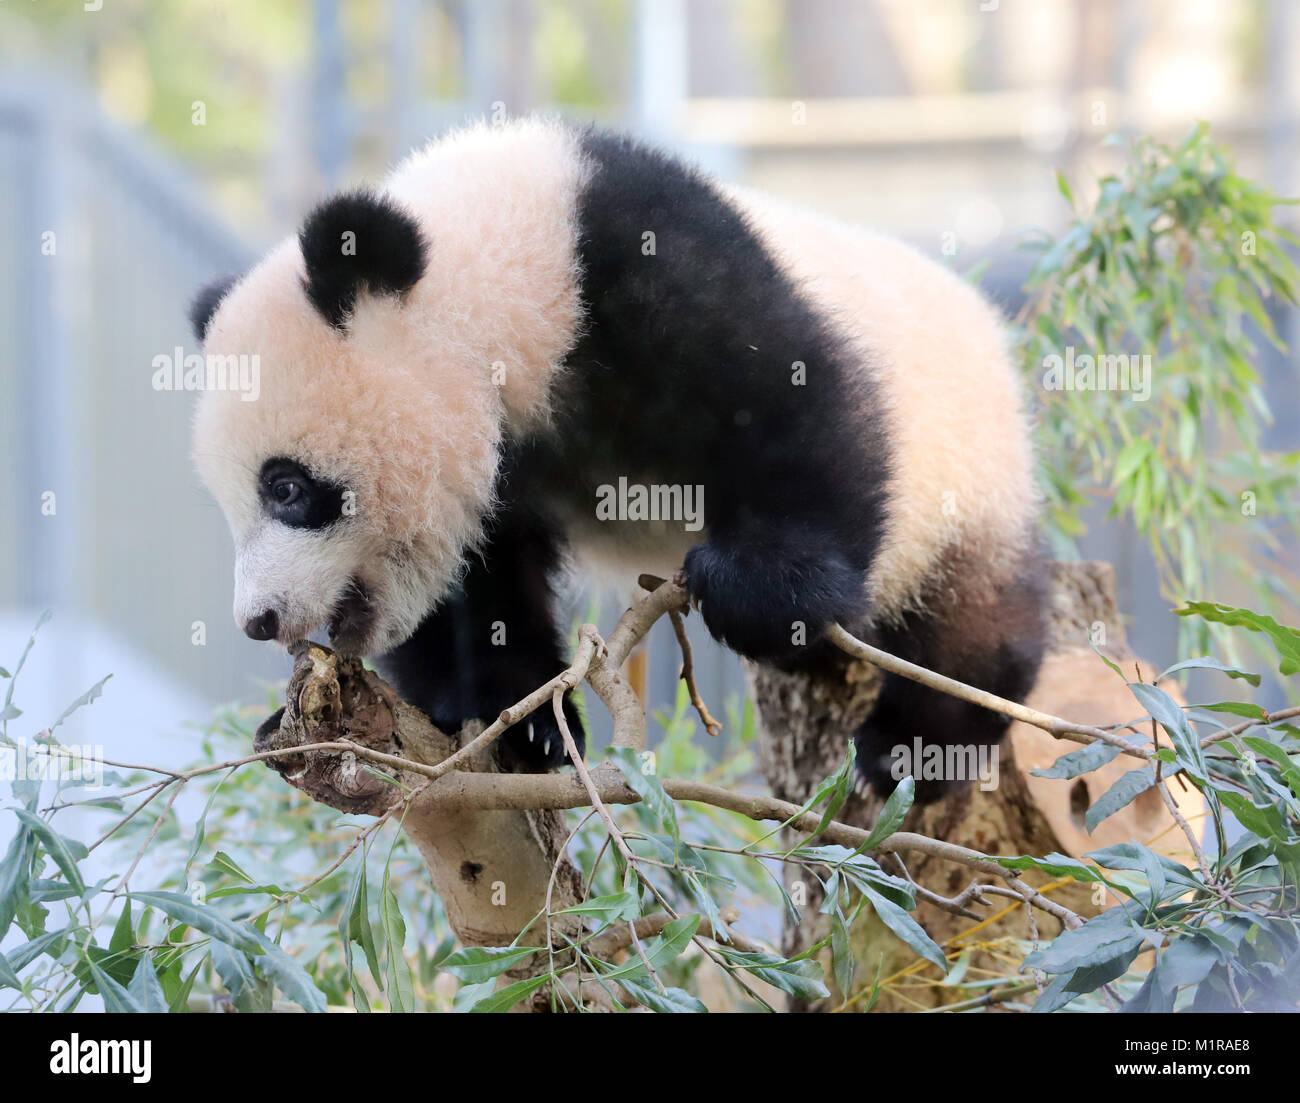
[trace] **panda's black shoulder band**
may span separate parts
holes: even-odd
[[[402,295],[424,274],[428,247],[414,218],[391,199],[374,191],[360,190],[336,195],[318,205],[307,218],[298,236],[306,270],[304,288],[313,306],[331,326],[343,330],[361,292]]]

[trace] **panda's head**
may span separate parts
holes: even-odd
[[[456,320],[458,310],[426,276],[437,252],[409,211],[381,193],[359,192],[334,197],[314,210],[297,237],[285,241],[241,279],[214,284],[196,299],[190,318],[205,352],[206,382],[195,421],[194,456],[201,476],[220,504],[231,527],[236,551],[234,617],[249,636],[288,644],[327,626],[337,649],[354,654],[383,652],[406,639],[453,584],[467,549],[477,541],[491,498],[500,432],[500,400]],[[235,377],[255,386],[228,386]]]

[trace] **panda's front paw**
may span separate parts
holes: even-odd
[[[684,565],[687,587],[713,637],[747,658],[789,662],[817,647],[826,629],[834,622],[850,621],[862,615],[865,605],[863,571],[854,568],[841,553],[801,541],[725,542],[715,539],[691,548]]]
[[[550,700],[507,730],[500,740],[500,756],[502,767],[513,772],[536,773],[546,772],[569,763],[570,758],[551,704]],[[570,696],[565,696],[563,708],[567,726],[580,754],[585,752],[585,729]]]

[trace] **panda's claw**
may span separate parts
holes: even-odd
[[[544,772],[561,767],[569,763],[567,748],[549,702],[504,733],[500,742],[501,761],[505,769],[517,772]],[[566,697],[564,704],[566,722],[581,755],[585,746],[585,733],[581,718],[571,700]]]

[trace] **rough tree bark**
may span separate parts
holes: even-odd
[[[419,849],[456,935],[465,946],[508,946],[548,902],[554,912],[580,902],[580,874],[563,853],[567,832],[562,811],[551,809],[519,810],[444,806],[416,796],[402,820],[403,828]],[[285,711],[279,727],[260,730],[254,749],[258,752],[329,742],[349,741],[377,752],[432,766],[440,764],[479,734],[482,725],[468,726],[453,738],[434,727],[423,713],[400,700],[378,674],[311,643],[300,649],[287,691]],[[352,753],[311,751],[267,760],[292,785],[318,801],[348,813],[381,816],[400,805],[403,794],[426,783],[426,776],[399,768],[385,769],[397,783],[381,780]],[[513,982],[548,968],[547,955],[537,954],[506,975]],[[576,939],[583,931],[578,916],[555,916],[551,926]],[[549,1009],[550,997],[545,987],[515,1010],[541,1011]],[[584,986],[583,996],[591,1009],[607,1009],[604,994],[595,986]],[[496,771],[494,747],[467,764],[476,771]],[[526,943],[544,944],[547,927],[539,922],[525,937]]]
[[[989,793],[971,785],[932,806],[912,809],[901,828],[994,855],[1063,853],[1075,856],[1116,842],[1137,840],[1186,861],[1183,836],[1174,830],[1153,843],[1173,822],[1154,789],[1087,834],[1082,813],[1119,775],[1137,764],[1121,756],[1103,769],[1073,781],[1052,781],[1028,776],[1074,747],[1037,728],[1016,722],[1001,747],[999,785]],[[1135,668],[1118,609],[1113,568],[1107,563],[1054,564],[1051,592],[1049,652],[1028,705],[1096,727],[1126,721],[1142,713],[1126,686],[1093,652],[1090,639],[1125,670],[1139,669],[1145,681],[1153,676],[1145,664]],[[843,760],[845,735],[868,715],[882,680],[878,669],[856,661],[841,681],[821,680],[805,674],[788,674],[746,664],[761,721],[760,763],[775,796],[802,804]],[[853,931],[858,986],[908,970],[906,980],[879,998],[875,1010],[916,1010],[953,1002],[958,997],[936,984],[938,969],[921,963],[871,915]],[[921,902],[916,916],[939,945],[972,947],[971,966],[1006,973],[1007,957],[1000,947],[977,949],[1005,939],[1049,939],[1060,933],[1060,922],[997,897],[978,918],[1007,912],[968,938],[960,937],[979,921]],[[787,920],[782,948],[788,955],[800,952],[828,934],[828,920],[816,911],[823,899],[816,881],[799,883],[799,870],[786,866],[786,887],[808,901],[799,925]],[[908,861],[907,870],[919,885],[948,899],[960,894],[970,881],[970,871],[922,855]],[[1085,918],[1114,902],[1094,896],[1092,887],[1072,882],[1053,888],[1051,897]],[[869,827],[881,808],[879,799],[853,796],[836,817],[841,823]],[[1199,793],[1174,791],[1181,811],[1196,824],[1203,807]],[[830,1001],[789,1001],[791,1010],[824,1011],[839,1005],[843,994],[833,991]],[[1028,872],[1024,879],[1039,889],[1050,879]],[[834,982],[827,952],[825,974],[833,990]]]

